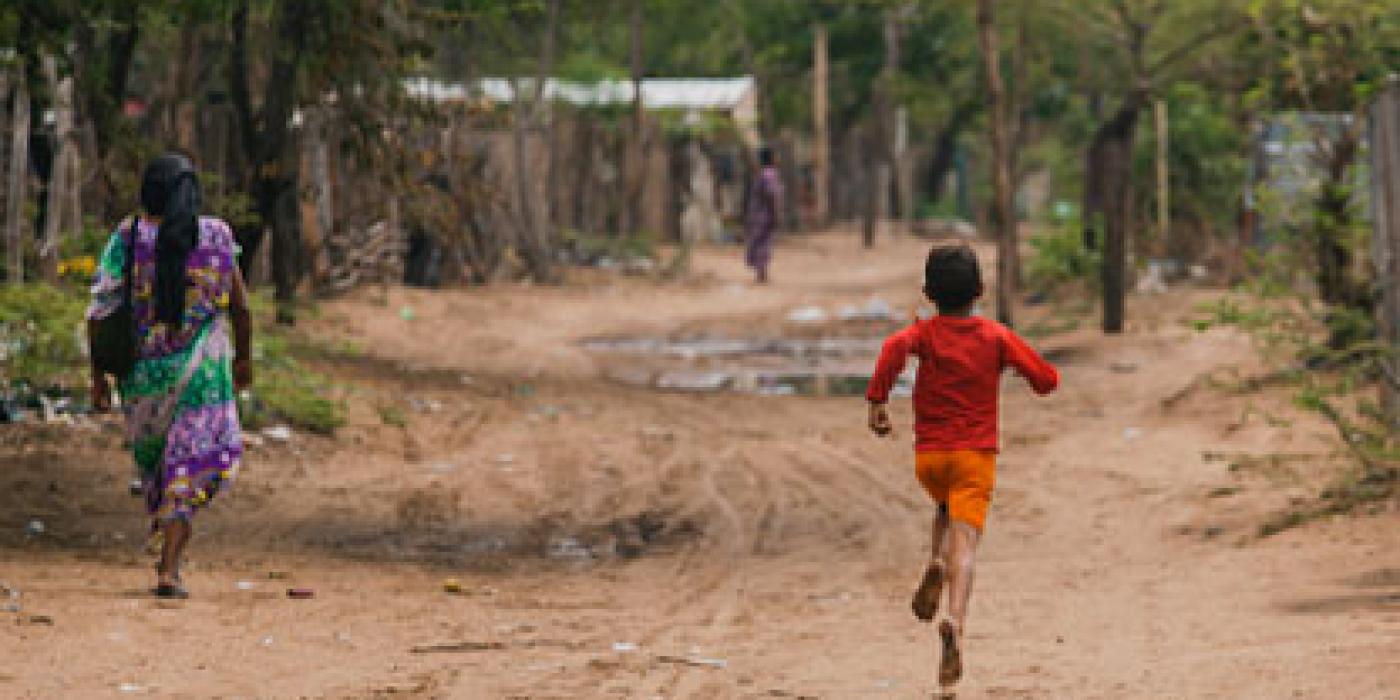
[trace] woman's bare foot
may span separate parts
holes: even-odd
[[[914,594],[911,607],[916,618],[925,622],[930,622],[935,618],[942,592],[944,574],[942,563],[935,562],[928,566],[920,583]]]
[[[939,683],[943,686],[950,686],[956,684],[962,676],[962,666],[959,635],[951,622],[946,620],[940,624],[939,630],[942,643],[942,653],[939,671]]]

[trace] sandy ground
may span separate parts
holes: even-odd
[[[931,507],[914,481],[907,426],[891,441],[868,436],[859,398],[661,393],[612,379],[655,361],[599,356],[579,347],[584,338],[625,334],[778,336],[885,332],[883,326],[794,328],[783,320],[797,306],[859,304],[876,293],[901,310],[915,305],[924,243],[904,238],[864,253],[848,233],[788,241],[779,251],[774,286],[752,288],[733,248],[701,251],[692,278],[670,285],[589,272],[563,288],[514,287],[438,292],[393,290],[386,306],[372,293],[329,304],[305,327],[317,337],[350,340],[366,353],[327,357],[323,366],[353,385],[351,423],[333,440],[305,435],[253,448],[240,482],[200,519],[188,572],[189,602],[156,602],[143,593],[152,575],[114,426],[0,428],[0,581],[19,593],[0,616],[0,698],[342,698],[920,698],[933,693],[938,635],[908,612],[908,597],[924,562]],[[1346,468],[1327,426],[1291,407],[1286,389],[1231,394],[1202,379],[1255,375],[1264,368],[1248,338],[1229,330],[1192,331],[1181,322],[1210,289],[1131,300],[1129,333],[1104,339],[1087,307],[1043,305],[1029,309],[1024,326],[1059,330],[1036,339],[1064,371],[1063,391],[1042,400],[1013,378],[1006,383],[1000,476],[972,605],[962,698],[1400,698],[1400,514],[1393,509],[1311,524],[1260,540],[1259,523],[1317,490]],[[290,585],[315,589],[310,601],[284,597]],[[384,424],[385,411],[407,417],[405,428]],[[25,522],[38,518],[47,529],[27,536]]]

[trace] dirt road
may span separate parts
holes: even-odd
[[[603,355],[581,347],[587,338],[808,338],[884,332],[880,322],[787,323],[793,308],[860,306],[876,294],[899,312],[915,305],[924,242],[897,239],[866,253],[847,235],[805,238],[779,248],[772,287],[752,288],[732,249],[701,251],[692,280],[667,285],[597,274],[557,289],[503,287],[437,293],[395,290],[386,306],[367,296],[328,304],[308,332],[359,344],[365,352],[328,356],[323,366],[353,384],[351,424],[334,440],[303,435],[254,447],[239,484],[198,522],[187,602],[161,604],[145,596],[151,561],[141,553],[138,502],[122,494],[128,472],[111,429],[29,428],[0,430],[0,581],[19,593],[0,616],[0,697],[843,698],[920,698],[934,691],[936,633],[909,614],[907,600],[923,564],[930,506],[913,480],[908,427],[884,442],[865,433],[862,401],[851,397],[660,392],[624,380],[670,368],[724,370],[755,357]],[[1061,392],[1040,400],[1012,377],[1006,384],[1000,477],[974,594],[962,698],[1400,698],[1400,514],[1396,510],[1311,524],[1260,540],[1259,524],[1345,469],[1328,427],[1290,406],[1286,389],[1230,394],[1201,379],[1261,371],[1249,339],[1226,328],[1197,333],[1181,322],[1212,290],[1189,290],[1131,301],[1129,333],[1103,339],[1089,310],[1068,304],[1030,308],[1025,324],[1065,374]],[[289,585],[315,589],[311,600],[286,599]],[[407,416],[403,428],[385,422],[390,408]],[[24,534],[31,518],[46,523],[43,535]]]

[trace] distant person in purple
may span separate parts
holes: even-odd
[[[755,272],[757,282],[764,285],[768,280],[768,269],[771,261],[774,236],[782,209],[783,186],[771,147],[763,146],[758,151],[759,170],[750,187],[745,215],[745,261]]]

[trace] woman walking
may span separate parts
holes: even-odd
[[[783,186],[771,148],[764,146],[758,150],[759,169],[754,178],[748,195],[745,225],[746,264],[754,270],[757,284],[768,283],[768,271],[772,256],[773,240],[782,208]]]
[[[90,343],[99,323],[129,302],[136,344],[136,362],[130,374],[117,380],[126,415],[128,438],[140,476],[153,537],[162,540],[155,596],[186,598],[180,575],[181,556],[192,535],[193,515],[236,475],[242,454],[242,440],[234,393],[251,383],[250,345],[251,328],[243,281],[236,263],[236,246],[229,226],[221,219],[200,216],[201,195],[197,174],[188,157],[170,153],[152,161],[144,170],[140,193],[141,215],[126,220],[111,236],[100,261],[88,311]],[[93,405],[100,410],[110,406],[111,390],[106,376],[94,366],[92,383]]]

